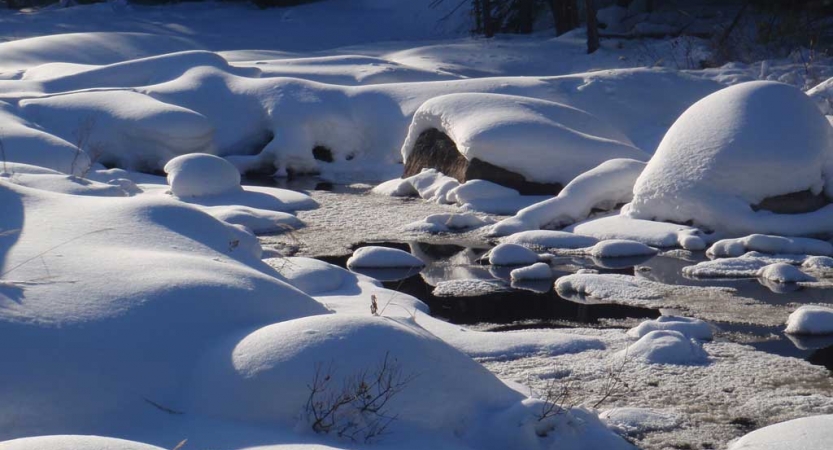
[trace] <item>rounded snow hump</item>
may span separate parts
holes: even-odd
[[[823,193],[833,194],[833,186],[828,186],[829,161],[833,144],[830,125],[813,102],[799,90],[783,83],[756,81],[732,86],[705,97],[683,113],[667,132],[656,152],[634,185],[634,200],[624,209],[631,217],[680,223],[692,222],[702,227],[737,235],[761,232],[776,234],[809,234],[833,227],[833,211]]]

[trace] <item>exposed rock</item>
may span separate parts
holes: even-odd
[[[555,195],[559,193],[563,186],[557,183],[552,184],[531,182],[527,180],[521,175],[475,158],[468,160],[459,152],[456,145],[445,133],[433,128],[427,130],[420,134],[415,143],[413,150],[406,161],[403,178],[415,175],[425,168],[433,168],[463,183],[470,180],[479,179],[490,181],[516,190],[523,195]]]
[[[822,193],[814,194],[809,190],[806,190],[798,192],[766,198],[759,203],[751,206],[754,211],[764,210],[773,212],[779,214],[797,214],[815,211],[829,204],[830,200]]]
[[[317,160],[330,163],[334,161],[333,155],[331,150],[325,146],[317,145],[312,150],[313,157]]]

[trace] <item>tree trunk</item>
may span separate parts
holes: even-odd
[[[517,0],[518,14],[518,32],[522,34],[528,34],[532,33],[533,29],[535,13],[535,0]]]
[[[556,35],[559,36],[578,27],[580,24],[577,0],[550,0],[549,2],[556,30]]]
[[[473,6],[473,14],[475,18],[475,30],[474,30],[476,34],[480,34],[484,32],[483,28],[482,17],[482,0],[472,0]]]
[[[492,5],[491,0],[482,0],[481,4],[482,12],[482,16],[483,28],[485,37],[489,38],[493,37],[495,33],[494,26],[494,22],[492,18]]]
[[[592,0],[585,0],[585,4],[587,23],[587,53],[591,54],[596,51],[600,47],[598,27],[596,17],[596,10]]]

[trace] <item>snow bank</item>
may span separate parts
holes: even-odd
[[[536,280],[546,280],[551,279],[553,275],[550,266],[546,263],[540,262],[529,266],[515,269],[511,271],[510,276],[513,281]]]
[[[677,331],[669,330],[655,330],[644,335],[636,342],[632,344],[625,350],[618,353],[623,357],[640,360],[650,364],[661,364],[694,365],[708,363],[708,355],[699,343]]]
[[[463,93],[439,96],[425,102],[416,112],[402,148],[402,159],[407,161],[419,136],[428,129],[438,129],[455,141],[458,150],[467,160],[478,159],[522,175],[527,181],[566,184],[580,174],[612,158],[630,158],[647,161],[648,155],[635,147],[625,135],[595,116],[563,104],[523,97],[495,94]]]
[[[137,442],[107,437],[70,435],[56,435],[54,436],[47,436],[31,437],[12,440],[4,442],[0,442],[0,449],[5,450],[163,450],[158,447]]]
[[[816,239],[774,236],[754,234],[746,237],[731,239],[725,239],[715,242],[707,251],[708,255],[716,257],[735,257],[740,256],[750,251],[773,254],[800,254],[829,256],[833,255],[833,243]]]
[[[800,307],[790,314],[787,321],[786,333],[798,335],[818,335],[833,334],[833,309],[827,307],[811,305],[806,305]]]
[[[165,172],[173,195],[183,198],[194,197],[208,197],[217,195],[238,193],[242,191],[240,174],[234,165],[222,158],[204,153],[193,153],[171,159],[164,167]]]
[[[306,225],[294,215],[284,212],[253,208],[242,206],[215,206],[202,208],[209,214],[218,219],[230,224],[240,225],[244,226],[256,234],[282,233],[299,229]]]
[[[631,159],[613,159],[604,162],[572,179],[556,197],[522,209],[513,217],[505,219],[492,228],[492,235],[503,236],[521,231],[570,224],[588,217],[593,209],[609,209],[631,200],[633,185],[645,166],[644,162]]]
[[[704,340],[711,340],[713,335],[711,326],[707,323],[699,319],[685,317],[669,316],[664,315],[654,320],[646,320],[641,323],[627,332],[628,337],[641,338],[651,331],[660,330],[670,330],[679,332],[688,337],[693,339]]]
[[[503,266],[522,265],[528,265],[538,262],[539,257],[537,253],[523,246],[519,245],[502,243],[491,249],[488,255],[489,263],[493,265]]]
[[[620,239],[611,239],[602,241],[593,246],[589,251],[590,255],[597,258],[609,258],[656,255],[658,251],[657,249],[646,245],[639,242]]]
[[[753,211],[752,207],[768,198],[806,191],[819,195],[828,186],[826,166],[831,149],[831,126],[810,99],[799,90],[784,84],[769,82],[750,82],[730,87],[702,99],[689,108],[668,131],[655,154],[634,186],[634,200],[622,210],[631,217],[680,223],[691,222],[698,226],[734,235],[761,233],[784,235],[802,235],[826,232],[833,228],[833,207],[824,207],[816,211],[799,214],[780,214],[764,211]]]
[[[591,247],[597,244],[598,240],[592,237],[577,235],[569,232],[550,230],[531,230],[512,234],[501,239],[501,243],[507,243],[521,245],[535,250],[544,251],[552,249],[577,249]]]
[[[790,283],[815,281],[815,278],[806,274],[796,267],[790,264],[784,263],[776,263],[765,266],[758,270],[757,275],[760,278],[778,283]]]
[[[768,426],[752,432],[731,443],[727,449],[732,450],[791,450],[795,449],[810,450],[824,450],[828,449],[833,438],[833,415],[821,415],[796,419]]]
[[[506,408],[522,399],[522,395],[510,389],[480,365],[414,324],[403,319],[339,314],[306,318],[274,324],[244,335],[230,338],[203,359],[194,388],[191,410],[217,417],[260,423],[273,423],[293,427],[302,415],[310,393],[309,387],[318,372],[321,379],[329,374],[333,379],[327,386],[333,391],[322,393],[321,401],[340,393],[344,383],[368,370],[371,378],[385,363],[388,373],[405,383],[398,394],[387,403],[386,410],[398,417],[395,427],[405,423],[432,430],[461,430],[473,425],[472,419],[483,409]]]
[[[393,248],[374,246],[365,246],[354,251],[352,256],[348,260],[346,265],[350,268],[420,268],[425,266],[425,263],[417,257],[405,251]]]

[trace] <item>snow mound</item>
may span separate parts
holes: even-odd
[[[830,444],[833,440],[833,415],[821,415],[796,419],[768,426],[754,431],[729,444],[728,450],[792,450],[796,449],[807,450],[826,450],[830,448]]]
[[[417,257],[403,250],[385,247],[375,246],[367,246],[356,249],[346,263],[349,268],[420,268],[425,266],[425,263]]]
[[[640,338],[652,331],[659,330],[671,330],[679,332],[692,339],[705,340],[711,340],[713,336],[712,328],[709,324],[699,319],[685,317],[667,316],[661,316],[654,320],[646,320],[641,323],[627,332],[628,337]]]
[[[823,270],[828,270],[833,268],[833,258],[826,256],[811,256],[802,261],[802,268],[809,270],[814,270],[818,271]]]
[[[602,241],[593,246],[589,251],[590,255],[597,258],[607,258],[626,257],[654,255],[658,253],[657,249],[635,241],[619,239],[611,239]]]
[[[396,424],[409,423],[428,429],[458,430],[468,425],[483,408],[506,408],[522,399],[522,395],[510,389],[479,364],[406,319],[336,314],[298,319],[270,325],[245,335],[229,338],[203,359],[193,394],[191,410],[217,417],[261,423],[281,423],[293,427],[303,414],[310,392],[309,386],[318,372],[320,378],[330,375],[333,381],[326,385],[333,391],[324,393],[317,400],[326,401],[329,395],[340,393],[344,383],[365,371],[372,378],[384,364],[388,368],[384,375],[391,375],[405,383],[399,393],[385,405],[389,414],[398,416]]]
[[[503,236],[526,230],[533,230],[549,226],[557,226],[571,224],[589,216],[593,209],[601,209],[606,210],[631,200],[634,183],[645,167],[645,162],[630,159],[611,159],[579,175],[569,182],[556,197],[532,205],[521,210],[513,217],[505,219],[492,228],[492,235]]]
[[[765,266],[758,270],[757,275],[760,278],[778,283],[785,283],[808,282],[816,281],[815,278],[803,272],[793,265],[785,263],[776,263]]]
[[[210,154],[194,153],[172,158],[164,167],[172,194],[181,198],[196,198],[238,193],[242,191],[240,174],[236,167],[225,159]]]
[[[621,239],[640,242],[649,246],[665,248],[678,247],[694,251],[706,249],[706,242],[701,231],[692,227],[670,223],[658,222],[636,219],[621,215],[613,215],[605,217],[596,218],[581,222],[566,228],[565,231],[593,237],[600,240]]]
[[[438,282],[431,294],[435,296],[440,297],[472,297],[507,291],[507,286],[500,282],[477,279],[457,279]]]
[[[341,287],[349,273],[338,267],[316,259],[303,257],[289,257],[287,258],[277,258],[277,261],[269,261],[270,265],[276,269],[292,285],[308,295],[319,295],[337,290]]]
[[[766,255],[756,252],[749,252],[739,257],[733,258],[724,258],[708,261],[704,261],[691,266],[687,266],[683,268],[682,272],[684,276],[692,278],[732,278],[757,277],[759,270],[767,266],[778,263],[793,264],[801,264],[806,255]]]
[[[708,296],[720,295],[733,290],[724,288],[669,285],[629,275],[592,273],[588,271],[560,277],[555,284],[556,291],[562,298],[578,300],[583,303],[592,302],[607,302],[650,307],[655,306],[657,301],[666,298],[671,298],[701,295]]]
[[[494,223],[493,219],[479,216],[473,213],[461,213],[459,214],[434,214],[426,217],[425,219],[408,224],[403,227],[404,230],[417,232],[434,233],[456,232],[478,228]]]
[[[656,330],[648,333],[619,353],[622,357],[637,359],[652,364],[698,365],[708,362],[708,355],[699,343],[677,331],[669,330]]]
[[[539,257],[537,253],[521,245],[502,243],[491,249],[488,256],[489,262],[492,265],[502,266],[523,265],[533,264],[539,261]]]
[[[550,266],[546,263],[540,262],[529,266],[511,270],[510,276],[513,281],[534,280],[546,280],[552,278],[553,275]]]
[[[65,435],[55,435],[53,436],[45,436],[21,438],[4,442],[0,442],[0,450],[163,450],[159,447],[137,442],[114,438],[95,436]]]
[[[439,96],[426,101],[416,112],[402,148],[403,159],[407,161],[419,136],[427,130],[438,129],[454,140],[460,153],[468,160],[477,159],[517,173],[534,182],[566,184],[580,174],[612,158],[648,159],[648,155],[635,147],[626,136],[602,120],[588,113],[566,105],[537,99],[499,94],[462,93]]]
[[[731,86],[700,100],[683,113],[666,134],[653,157],[635,184],[633,201],[622,210],[631,217],[680,223],[692,222],[697,226],[734,235],[743,235],[757,232],[780,235],[803,235],[829,231],[833,222],[833,207],[828,206],[816,211],[797,214],[779,214],[768,211],[754,211],[752,207],[767,199],[806,191],[819,195],[828,185],[826,166],[831,150],[831,128],[827,121],[810,99],[799,90],[785,84],[759,81]]]
[[[531,230],[517,233],[507,236],[501,239],[502,243],[522,245],[529,248],[542,251],[553,249],[577,249],[591,247],[597,244],[598,240],[592,237],[584,236],[562,231],[548,230]]]
[[[103,183],[74,176],[69,176],[61,174],[42,174],[16,173],[8,179],[15,184],[41,190],[72,195],[100,196],[111,197],[126,197],[135,192],[131,188],[131,193],[124,189],[116,182],[112,184]],[[135,188],[135,184],[131,187]]]
[[[635,436],[653,431],[666,431],[677,427],[681,424],[682,420],[679,414],[668,411],[647,408],[627,407],[620,407],[604,411],[599,414],[599,418],[603,421],[611,428],[618,431],[622,434],[631,436]]]
[[[486,180],[475,179],[466,182],[455,188],[448,193],[447,197],[449,201],[462,205],[469,204],[476,201],[485,199],[489,200],[516,197],[519,195],[518,191]]]
[[[254,233],[258,234],[279,233],[296,230],[306,226],[301,220],[289,213],[241,206],[217,206],[204,208],[205,211],[214,217],[227,223],[244,226]]]
[[[802,254],[828,256],[833,255],[833,246],[830,242],[809,238],[799,238],[754,234],[746,237],[731,239],[725,239],[715,242],[707,251],[708,255],[716,257],[735,257],[740,256],[750,251],[773,254]]]
[[[833,334],[833,309],[827,307],[811,305],[806,305],[799,308],[790,314],[787,321],[786,333],[800,335],[818,335]]]

